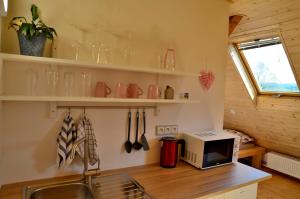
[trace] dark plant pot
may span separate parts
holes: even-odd
[[[18,33],[19,42],[20,50],[21,55],[38,56],[40,57],[43,56],[43,53],[46,40],[46,36],[45,35],[41,35],[34,37],[30,40],[29,40],[22,34]]]

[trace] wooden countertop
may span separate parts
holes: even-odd
[[[109,171],[104,171],[101,175],[107,175],[121,173],[127,173],[138,181],[145,189],[149,193],[156,198],[163,199],[172,199],[205,198],[211,197],[244,186],[271,178],[271,175],[267,173],[245,165],[238,163],[228,165],[216,168],[205,170],[196,169],[196,168],[183,162],[179,162],[176,168],[170,169],[165,169],[160,167],[157,164],[120,169]],[[57,178],[18,183],[9,185],[4,185],[0,191],[0,199],[22,199],[22,190],[24,186],[57,181],[74,179],[78,178],[78,174],[77,176],[70,176]]]

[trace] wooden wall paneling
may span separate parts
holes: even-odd
[[[240,14],[244,14],[249,17],[243,19],[237,29],[240,31],[244,31],[249,30],[268,25],[276,24],[286,22],[300,18],[300,11],[299,13],[300,7],[298,0],[285,0],[255,1],[243,0],[238,2],[231,5],[230,8],[230,15],[239,13]]]
[[[298,157],[300,157],[300,97],[289,97],[275,98],[268,96],[259,96],[256,108],[249,99],[245,88],[239,75],[236,70],[230,57],[229,56],[226,72],[226,85],[225,100],[224,123],[224,127],[236,129],[243,131],[254,137],[258,144],[269,149]],[[295,55],[292,59],[295,69],[299,70],[299,61],[295,60]],[[294,46],[291,50],[296,52],[300,49],[300,45],[292,45]],[[297,28],[294,24],[293,27],[299,31],[300,23]],[[288,30],[291,38],[293,38],[290,30]],[[285,32],[282,31],[283,37]],[[290,46],[287,45],[288,51]],[[231,112],[233,110],[235,114]]]

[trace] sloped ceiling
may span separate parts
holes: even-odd
[[[224,127],[237,129],[245,132],[256,138],[258,144],[269,149],[294,156],[300,157],[300,97],[291,97],[273,98],[270,96],[259,96],[257,106],[254,106],[252,102],[249,98],[242,81],[235,68],[229,56],[226,72],[226,87]],[[289,56],[295,69],[298,80],[300,80],[300,0],[239,0],[233,2],[230,6],[230,16],[240,14],[245,15],[234,31],[232,35],[241,35],[258,30],[265,29],[269,27],[277,27],[281,32],[286,45]]]

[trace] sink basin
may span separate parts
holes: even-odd
[[[98,176],[92,178],[92,187],[93,191],[90,190],[89,186],[81,181],[74,181],[64,182],[55,184],[27,187],[25,190],[25,195],[24,199],[109,199],[151,199],[150,195],[145,192],[143,187],[136,181],[132,178],[126,174],[119,174],[117,175]]]
[[[79,182],[74,182],[72,183],[64,183],[45,186],[37,187],[28,187],[27,186],[25,199],[94,199],[94,198],[89,188],[86,184]]]

